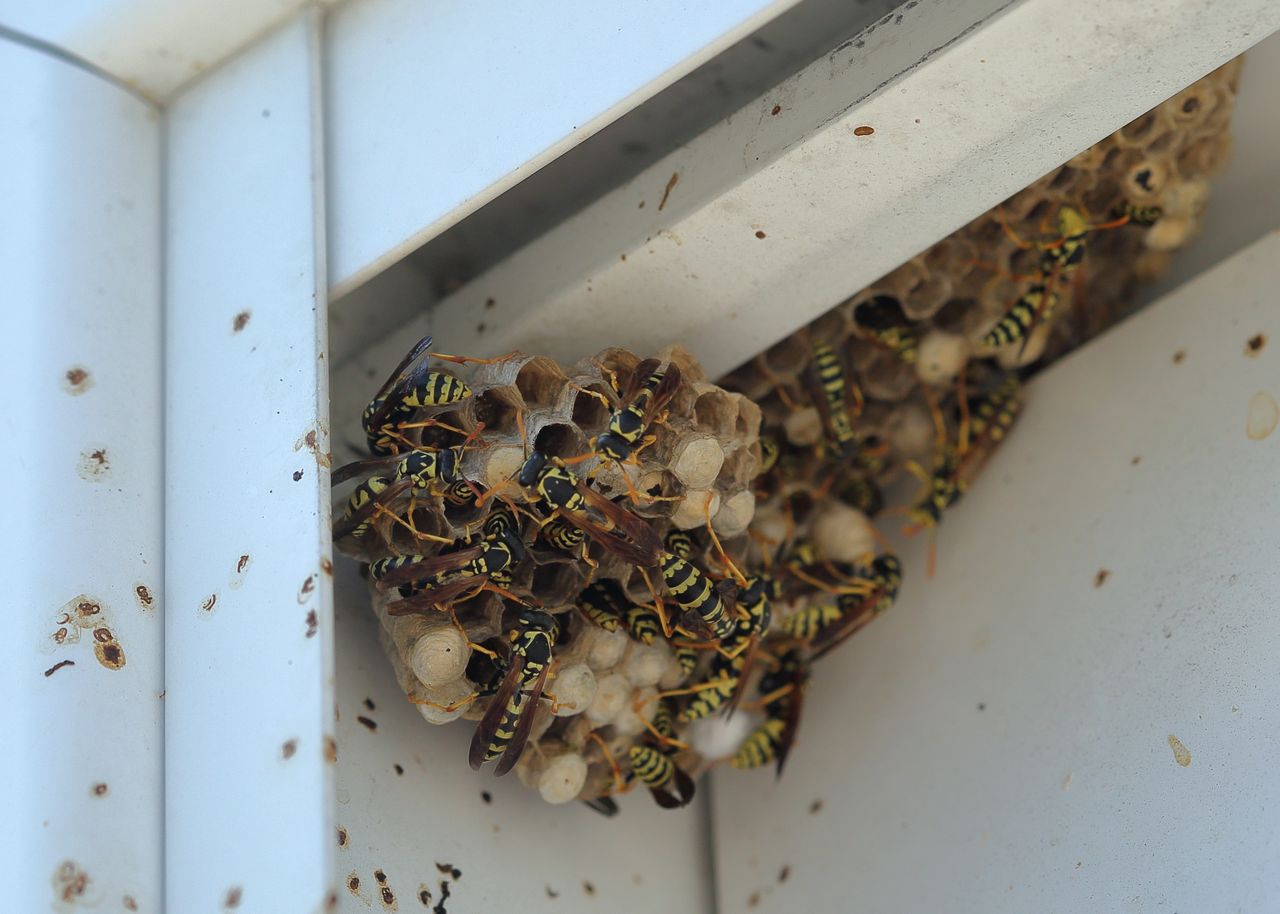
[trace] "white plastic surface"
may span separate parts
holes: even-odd
[[[1276,614],[1278,527],[1276,399],[1280,398],[1280,234],[1273,234],[1049,369],[1030,386],[1019,425],[939,531],[939,573],[932,582],[923,578],[923,541],[903,554],[907,575],[898,606],[821,665],[809,692],[799,741],[776,789],[764,773],[716,772],[714,804],[717,873],[722,911],[907,912],[1266,911],[1279,909],[1280,780],[1275,774],[1280,616]],[[1246,355],[1246,342],[1261,331],[1269,340],[1256,355]]]
[[[550,6],[528,0],[498,3],[469,0],[356,0],[334,10],[327,27],[331,241],[330,274],[335,297],[367,280],[444,228],[790,6],[798,0],[718,0],[714,3],[662,0],[641,4],[594,0],[571,0]]]
[[[434,327],[452,350],[495,354],[517,345],[570,361],[621,340],[639,351],[654,351],[676,339],[696,349],[712,375],[732,368],[1075,154],[1280,27],[1280,5],[1264,0],[1220,4],[1199,0],[1157,0],[1141,4],[1078,0],[1065,12],[1061,0],[1022,0],[994,19],[983,5],[924,0],[810,67],[438,304]]]
[[[689,809],[673,812],[659,809],[642,789],[622,799],[619,817],[610,821],[582,805],[552,806],[518,782],[516,774],[494,778],[491,765],[477,774],[465,762],[473,723],[430,726],[402,695],[378,640],[378,623],[369,608],[368,590],[349,560],[341,560],[337,585],[338,695],[337,830],[325,834],[337,847],[340,910],[351,914],[392,909],[383,894],[384,887],[401,911],[439,911],[568,914],[599,911],[704,914],[713,910],[705,798],[696,797]]]
[[[0,535],[7,577],[0,615],[7,655],[0,667],[0,797],[0,857],[5,875],[0,908],[8,912],[67,912],[92,903],[100,911],[120,911],[130,897],[141,911],[158,911],[161,903],[163,716],[163,603],[164,597],[160,244],[160,125],[155,111],[134,96],[60,59],[0,39],[0,198],[0,276],[5,277],[0,326],[5,351],[0,361],[0,470],[6,489]]]
[[[167,911],[195,914],[231,909],[244,914],[320,911],[330,891],[332,811],[332,584],[329,544],[326,326],[321,189],[317,16],[309,15],[287,26],[178,99],[168,121],[166,382],[167,388],[167,626],[166,805]]]
[[[53,46],[96,67],[151,98],[165,101],[184,85],[215,66],[306,5],[306,0],[79,0],[35,2],[31,0],[0,0],[0,26]]]

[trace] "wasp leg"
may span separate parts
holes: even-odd
[[[509,360],[522,354],[520,351],[516,350],[501,356],[493,358],[485,359],[452,355],[435,352],[430,353],[430,357],[440,360],[447,361],[457,364],[476,364],[483,365],[494,364]]]
[[[388,517],[394,522],[408,529],[416,539],[446,544],[450,544],[454,541],[449,538],[421,532],[417,530],[411,519],[407,520],[401,517],[383,505],[376,505],[374,514]]]
[[[725,551],[713,527],[710,509],[712,497],[709,492],[704,505],[704,515],[706,519],[706,526],[714,547],[725,567],[741,587],[746,585],[746,578],[729,557]]]
[[[624,792],[624,788],[625,782],[619,765],[608,748],[604,740],[594,731],[589,733],[589,738],[593,740],[599,745],[604,758],[610,767],[614,780],[614,792],[619,793]]]
[[[660,595],[649,577],[647,569],[637,565],[637,569],[654,599],[654,608],[662,626],[664,637],[670,639],[673,629],[666,612],[665,606]]]
[[[443,704],[425,699],[415,698],[412,696],[407,696],[408,700],[415,705],[423,705],[435,708],[446,713],[451,713],[468,705],[479,697],[478,692],[472,692],[471,694],[455,702],[447,704]]]

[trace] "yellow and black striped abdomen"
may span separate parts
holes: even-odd
[[[634,745],[629,750],[632,772],[642,783],[652,788],[661,788],[672,780],[675,770],[675,764],[671,759],[651,747],[644,745]]]
[[[1038,320],[1046,320],[1052,315],[1058,300],[1058,294],[1039,283],[1029,288],[1015,303],[1010,309],[982,339],[984,345],[995,347],[1007,345],[1024,339]]]
[[[821,631],[841,618],[842,613],[836,606],[829,604],[821,604],[807,607],[782,619],[782,628],[790,637],[809,642]]]
[[[471,395],[471,390],[465,383],[450,374],[432,371],[427,373],[422,383],[411,388],[407,391],[402,401],[403,406],[413,408],[425,408],[451,405],[460,401]]]
[[[744,740],[737,751],[730,759],[730,766],[741,769],[752,769],[762,767],[776,759],[785,726],[783,720],[771,718],[765,721]]]
[[[711,627],[717,638],[725,638],[734,631],[735,623],[728,613],[724,603],[709,579],[690,563],[668,552],[663,552],[661,568],[665,584],[675,600],[683,609],[697,613],[704,622]]]
[[[522,690],[513,695],[507,705],[490,741],[485,757],[486,762],[497,758],[502,755],[513,739],[522,714],[529,702],[530,693]]]

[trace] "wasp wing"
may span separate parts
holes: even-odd
[[[470,767],[474,770],[479,770],[484,763],[489,747],[513,695],[522,683],[523,675],[523,664],[513,655],[508,670],[475,730],[469,747],[468,760]]]
[[[376,495],[372,496],[365,505],[353,512],[346,514],[333,525],[333,541],[339,541],[351,535],[362,524],[366,522],[378,512],[379,507],[395,500],[412,486],[412,480],[397,480]]]
[[[376,581],[378,588],[384,589],[425,580],[439,574],[460,569],[482,555],[485,547],[481,544],[459,550],[437,555],[423,561],[399,567],[388,571]]]
[[[386,456],[366,458],[350,462],[333,471],[331,475],[331,485],[338,485],[350,479],[369,471],[381,469],[392,466],[397,462],[402,459],[402,455],[395,454]]]
[[[579,481],[577,489],[582,495],[586,504],[602,515],[623,536],[619,536],[612,530],[602,528],[568,512],[561,515],[566,521],[573,524],[629,563],[646,568],[658,565],[663,549],[662,542],[647,523],[627,509],[611,501],[584,482]]]
[[[367,429],[379,429],[396,405],[391,400],[391,393],[398,388],[402,388],[407,380],[417,372],[411,371],[421,355],[429,349],[432,343],[432,336],[428,335],[418,341],[409,351],[386,380],[375,396],[374,400],[382,403],[369,419],[367,425]]]
[[[787,709],[783,718],[784,728],[779,738],[776,765],[776,778],[780,778],[799,726],[803,702],[803,694],[807,684],[808,674],[804,671],[798,671],[793,683],[794,687],[787,699]]]
[[[548,673],[549,665],[545,665],[527,692],[515,734],[495,769],[495,776],[504,776],[514,767],[522,754],[531,732],[533,723]]]
[[[676,393],[682,380],[682,375],[678,366],[673,362],[669,362],[667,367],[650,400],[645,409],[643,423],[646,429]]]

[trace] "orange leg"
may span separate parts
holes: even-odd
[[[666,613],[665,604],[651,580],[646,569],[642,567],[636,567],[654,599],[654,609],[659,618],[665,638],[670,639],[673,631],[672,625]]]
[[[468,364],[466,363],[485,365],[498,363],[504,361],[509,360],[522,354],[520,351],[516,350],[499,357],[485,359],[444,354],[436,352],[431,352],[429,357],[458,364]]]
[[[719,540],[712,524],[710,509],[712,498],[709,493],[704,506],[704,515],[706,519],[706,527],[714,546],[726,568],[738,583],[742,586],[746,586],[746,578],[728,556]]]
[[[610,767],[614,778],[614,793],[624,792],[624,781],[620,767],[602,738],[596,732],[592,731],[588,737],[593,740],[599,745],[604,758]]]

